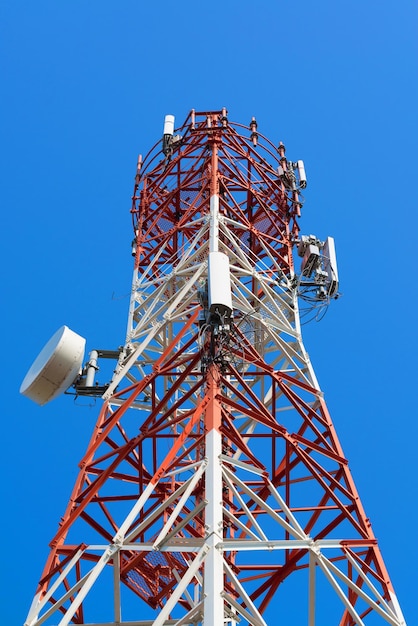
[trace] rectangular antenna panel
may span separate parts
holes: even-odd
[[[221,252],[216,251],[209,253],[208,262],[208,297],[209,309],[211,313],[217,312],[222,316],[226,314],[229,316],[232,311],[232,302],[231,287],[229,263],[229,259],[227,255]]]
[[[309,277],[318,265],[320,256],[319,250],[318,246],[309,243],[306,247],[304,257],[301,266],[302,275]]]
[[[324,269],[328,275],[327,281],[328,289],[328,295],[332,297],[337,294],[339,286],[338,272],[334,239],[332,237],[328,237],[325,242],[323,247]]]

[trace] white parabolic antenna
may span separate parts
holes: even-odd
[[[64,392],[74,381],[79,373],[83,362],[86,340],[66,326],[62,326],[51,338],[44,347],[28,371],[20,387],[20,393],[40,405],[44,405]]]

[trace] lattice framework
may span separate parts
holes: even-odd
[[[291,170],[282,144],[277,149],[251,125],[251,137],[242,126],[231,124],[223,111],[190,114],[164,157],[157,145],[138,167],[132,206],[136,255],[126,343],[117,364],[67,508],[51,545],[50,554],[26,624],[123,624],[124,588],[129,591],[129,625],[237,624],[264,626],[273,598],[275,616],[291,614],[295,623],[352,625],[405,624],[402,614],[301,338],[293,251],[299,236],[298,220],[302,201],[299,184],[289,186],[276,174],[279,166]],[[214,243],[229,258],[234,320],[214,319],[207,307],[208,256]],[[298,597],[285,596],[290,580],[298,580]],[[96,605],[108,603],[111,616],[102,617]]]

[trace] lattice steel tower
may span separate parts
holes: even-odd
[[[63,327],[21,390],[41,404],[72,383],[75,394],[103,396],[103,404],[69,502],[50,547],[50,554],[25,624],[89,624],[139,626],[306,624],[310,626],[406,624],[301,338],[299,305],[314,307],[325,305],[339,293],[333,240],[300,236],[298,222],[306,179],[303,161],[289,161],[282,143],[277,147],[258,132],[254,117],[249,128],[229,121],[225,109],[213,112],[191,112],[180,129],[174,129],[174,117],[166,116],[163,138],[138,165],[132,205],[134,270],[126,343],[119,351],[94,350],[79,376],[65,365],[68,377],[46,393],[51,359],[64,359],[56,347],[69,330]],[[102,387],[93,379],[99,359],[117,358],[112,381]]]

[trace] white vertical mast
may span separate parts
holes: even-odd
[[[207,391],[209,399],[206,415],[206,454],[208,462],[206,473],[206,495],[207,505],[205,515],[205,521],[207,537],[206,541],[210,549],[205,562],[204,581],[204,626],[221,626],[224,622],[223,577],[223,556],[216,546],[223,541],[222,482],[221,462],[222,446],[220,429],[221,423],[221,407],[218,397],[220,390],[218,367],[213,363],[209,369],[207,379]],[[210,204],[209,255],[219,252],[219,206],[218,183],[218,158],[216,141],[212,142]]]
[[[211,145],[212,150],[211,161],[211,172],[210,195],[210,231],[209,252],[217,252],[219,249],[219,196],[218,173],[218,150],[216,141],[213,141]]]
[[[206,499],[208,503],[205,512],[206,542],[209,548],[204,567],[204,626],[219,626],[224,624],[224,604],[223,593],[224,589],[223,554],[216,546],[223,541],[222,480],[222,474],[220,457],[222,453],[222,443],[220,430],[221,422],[221,405],[219,400],[220,378],[218,367],[214,364],[209,368],[207,382],[208,404],[206,414],[206,453],[208,464],[206,471]]]

